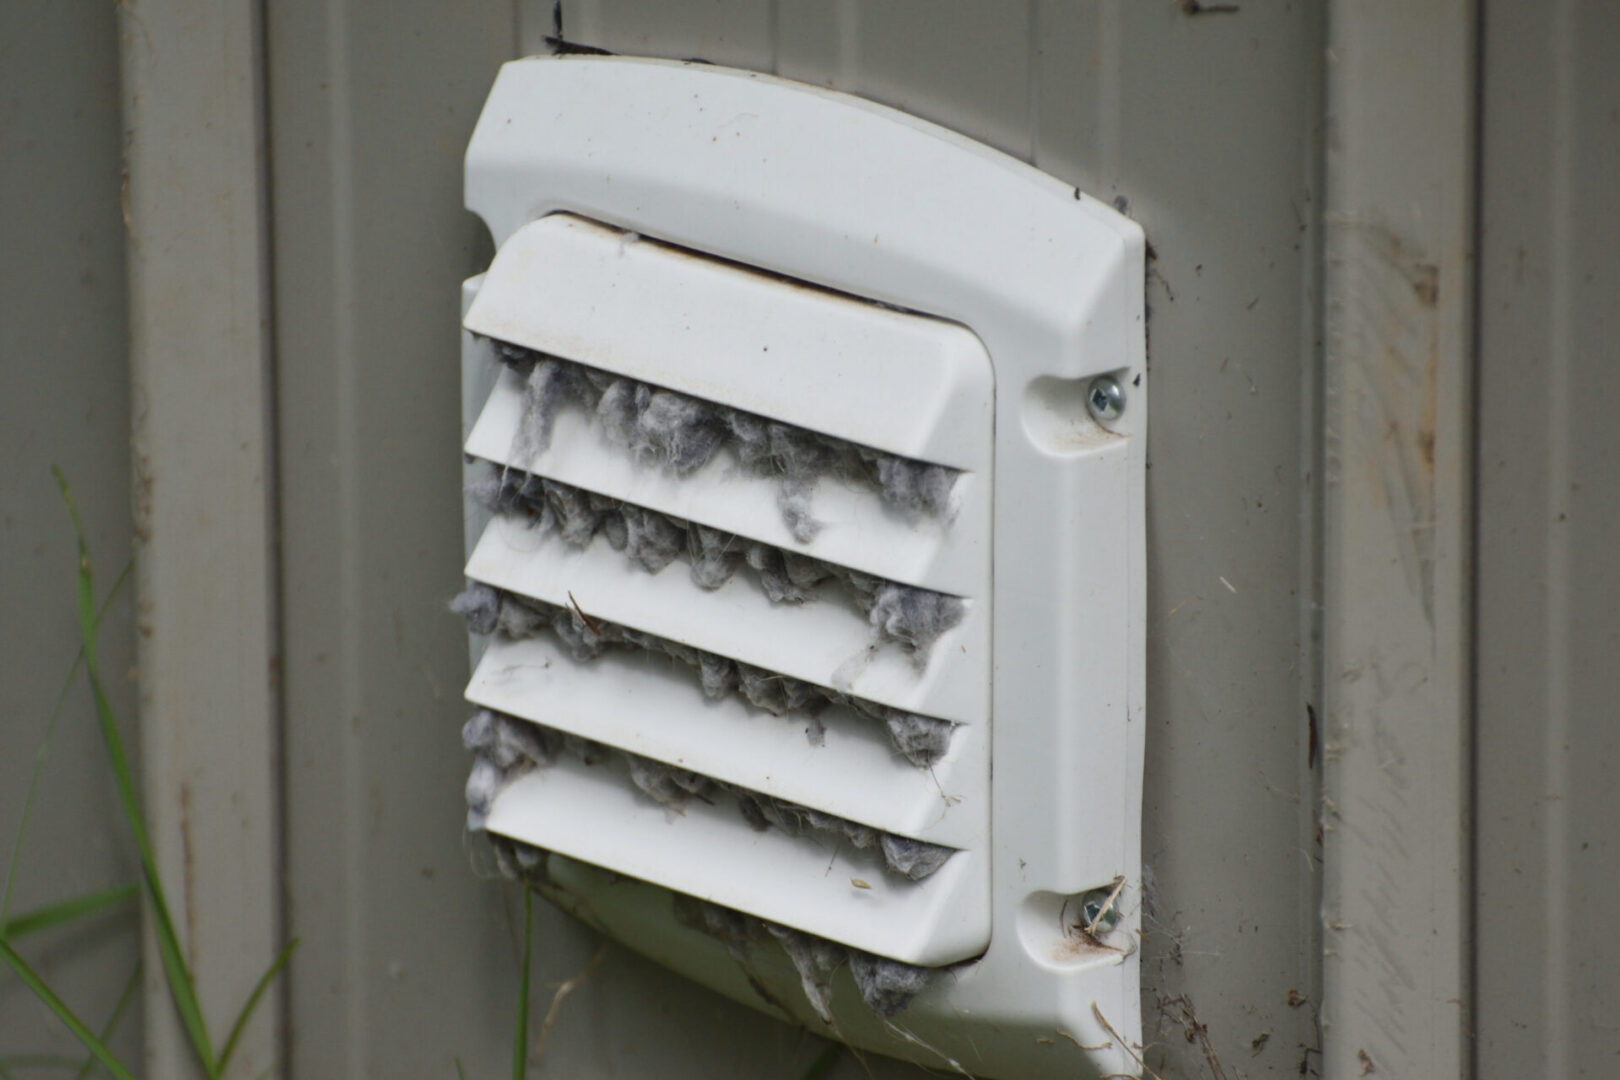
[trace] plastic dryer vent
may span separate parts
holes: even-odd
[[[511,62],[500,73],[467,152],[467,202],[492,229],[497,254],[463,292],[469,587],[457,603],[475,635],[468,825],[489,832],[506,867],[631,947],[758,1008],[868,1049],[982,1077],[1050,1078],[1139,1072],[1137,937],[1143,712],[1144,246],[1139,229],[1111,208],[1020,162],[910,117],[848,96],[715,66],[603,57],[558,57]]]

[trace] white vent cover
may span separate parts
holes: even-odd
[[[481,755],[468,789],[474,815],[560,904],[634,947],[752,1005],[869,1049],[990,1078],[1138,1071],[1137,927],[1143,687],[1144,242],[1130,221],[1046,175],[945,131],[856,99],[709,65],[574,57],[521,60],[502,69],[467,154],[467,200],[495,235],[495,261],[463,290],[468,475],[495,511],[470,510],[467,614],[488,637],[466,695],[487,713],[468,727]],[[1123,394],[1123,410],[1088,407],[1096,379]]]

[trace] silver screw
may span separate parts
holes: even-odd
[[[1082,927],[1096,926],[1097,929],[1110,929],[1119,922],[1120,913],[1109,901],[1115,899],[1114,890],[1105,888],[1089,892],[1082,898],[1081,911],[1083,918]]]
[[[1088,391],[1087,400],[1090,411],[1095,418],[1101,421],[1110,421],[1119,418],[1125,408],[1125,395],[1123,389],[1112,375],[1102,375],[1093,380]]]

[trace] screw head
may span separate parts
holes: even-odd
[[[1087,394],[1087,401],[1090,412],[1098,421],[1112,421],[1121,416],[1125,406],[1125,396],[1123,388],[1112,375],[1102,375],[1092,381]]]
[[[1095,926],[1100,930],[1112,929],[1120,920],[1120,914],[1116,907],[1110,904],[1110,900],[1114,898],[1114,889],[1099,889],[1088,893],[1083,897],[1081,902],[1082,926],[1087,927]]]

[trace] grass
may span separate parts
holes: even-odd
[[[171,1001],[179,1016],[197,1063],[209,1080],[222,1080],[256,1007],[299,945],[296,937],[274,958],[238,1012],[221,1049],[216,1053],[166,896],[118,724],[101,679],[97,634],[108,604],[129,576],[127,567],[98,610],[96,605],[93,568],[82,520],[65,476],[54,465],[52,470],[72,523],[77,545],[77,609],[81,648],[68,677],[70,686],[81,666],[88,682],[103,746],[111,768],[122,813],[133,838],[141,867],[141,887],[132,884],[99,891],[51,905],[12,919],[8,915],[20,847],[41,771],[67,691],[66,685],[57,702],[30,781],[0,903],[0,958],[89,1052],[92,1060],[79,1070],[82,1078],[98,1063],[118,1080],[133,1080],[134,1074],[107,1049],[105,1037],[91,1030],[15,948],[12,942],[26,934],[70,923],[131,899],[144,890]],[[134,993],[134,976],[106,1029],[109,1033]]]
[[[523,888],[524,906],[524,942],[522,954],[517,1017],[515,1025],[513,1063],[513,1080],[524,1080],[527,1068],[530,979],[532,952],[532,890],[525,884]]]
[[[0,959],[89,1052],[84,1061],[55,1055],[16,1055],[0,1058],[0,1080],[12,1080],[14,1068],[50,1067],[65,1071],[77,1067],[74,1080],[87,1080],[98,1064],[116,1080],[135,1080],[135,1074],[106,1046],[140,985],[141,965],[132,972],[113,1011],[99,1032],[91,1029],[16,949],[14,943],[29,935],[65,926],[132,902],[145,892],[170,997],[179,1015],[198,1065],[209,1080],[222,1080],[255,1009],[300,944],[296,937],[281,950],[253,987],[216,1054],[165,893],[116,717],[102,685],[97,636],[107,609],[128,581],[133,564],[127,564],[98,608],[95,602],[93,567],[82,521],[65,476],[54,465],[52,470],[72,522],[77,549],[76,585],[80,648],[52,710],[26,792],[0,898]],[[45,761],[69,691],[82,669],[87,680],[104,749],[110,765],[123,814],[135,844],[141,867],[140,881],[97,890],[13,916],[9,914],[22,843]],[[529,1055],[530,984],[533,947],[532,890],[524,886],[524,930],[512,1064],[513,1080],[525,1078]],[[811,1064],[801,1080],[824,1080],[845,1049],[832,1043]],[[459,1058],[455,1063],[458,1080],[467,1080]]]

